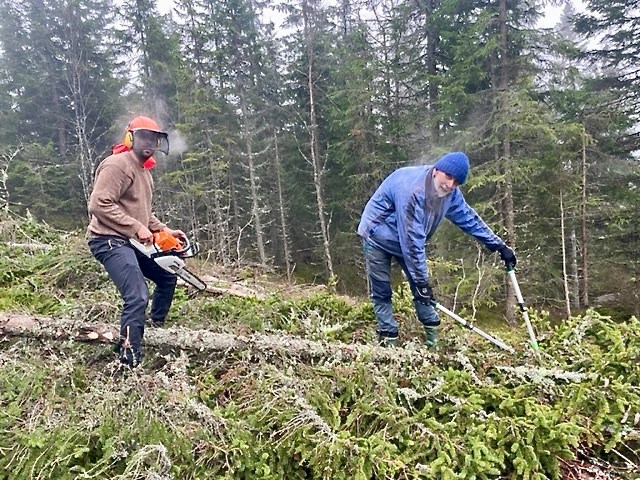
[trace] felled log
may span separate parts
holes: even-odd
[[[347,362],[361,360],[379,364],[399,364],[416,366],[442,363],[441,355],[414,343],[407,344],[402,348],[386,348],[368,344],[350,344],[334,341],[329,342],[305,339],[287,334],[260,334],[242,335],[214,332],[203,329],[197,330],[179,326],[166,328],[146,328],[145,333],[145,347],[177,349],[208,357],[242,355],[270,360],[296,359],[306,362]],[[0,336],[34,338],[46,340],[73,340],[83,342],[117,342],[119,334],[115,325],[91,324],[74,319],[0,313]],[[594,375],[546,368],[530,365],[502,365],[494,363],[505,359],[502,351],[486,355],[494,355],[492,368],[516,382],[544,384],[550,382],[579,382],[593,380]],[[475,368],[463,353],[459,351],[445,353],[450,364],[457,363],[475,376]],[[475,381],[482,383],[492,380],[478,377]],[[600,380],[606,382],[606,378]]]
[[[166,328],[145,328],[145,347],[161,347],[178,349],[212,356],[248,353],[253,356],[295,358],[307,361],[324,360],[349,361],[364,358],[376,363],[396,362],[400,361],[414,364],[433,361],[437,355],[419,346],[400,349],[387,349],[373,345],[351,344],[310,340],[285,334],[266,334],[236,335],[228,333],[220,333],[202,329],[196,330],[178,326]],[[55,340],[73,340],[85,342],[116,342],[119,334],[115,326],[100,324],[89,324],[73,319],[0,313],[0,335]]]
[[[105,343],[115,343],[118,339],[119,333],[117,329],[111,326],[96,324],[71,324],[69,320],[21,314],[0,314],[0,334],[4,335],[40,338],[61,339],[71,339],[79,341],[85,341]]]

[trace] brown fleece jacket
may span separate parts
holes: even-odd
[[[107,157],[99,165],[96,171],[94,186],[89,202],[88,210],[91,218],[87,231],[87,238],[93,238],[99,235],[115,235],[129,238],[135,236],[141,226],[146,226],[151,232],[161,230],[167,226],[160,222],[152,212],[153,181],[150,171],[144,168],[133,152],[129,151]]]

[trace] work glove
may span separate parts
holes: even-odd
[[[433,296],[433,292],[431,287],[428,282],[417,283],[415,290],[416,300],[426,305],[431,305],[435,301]]]
[[[507,270],[511,270],[515,269],[517,261],[515,253],[511,248],[505,245],[499,249],[499,253],[502,260],[505,264]]]

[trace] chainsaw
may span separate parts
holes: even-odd
[[[146,256],[154,260],[160,267],[169,272],[174,274],[200,291],[206,290],[206,284],[199,278],[186,268],[185,258],[189,258],[194,256],[199,252],[199,248],[197,244],[191,244],[187,238],[183,236],[182,241],[174,237],[168,233],[163,231],[153,233],[153,241],[147,244],[142,243],[133,238],[129,239],[130,243],[138,250]]]

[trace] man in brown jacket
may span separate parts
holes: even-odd
[[[184,237],[183,231],[170,229],[152,213],[153,181],[150,170],[155,164],[152,154],[159,150],[168,155],[168,135],[159,128],[156,122],[146,117],[135,117],[127,127],[123,143],[113,147],[113,154],[102,161],[96,171],[94,184],[88,208],[91,219],[87,231],[88,244],[92,254],[104,267],[121,294],[124,303],[122,308],[119,346],[121,362],[134,368],[141,360],[145,321],[145,313],[149,298],[145,277],[156,283],[150,314],[152,323],[156,325],[162,325],[171,306],[176,284],[176,276],[166,271],[131,245],[128,238],[135,238],[144,243],[152,241],[152,232],[166,231],[175,237]]]

